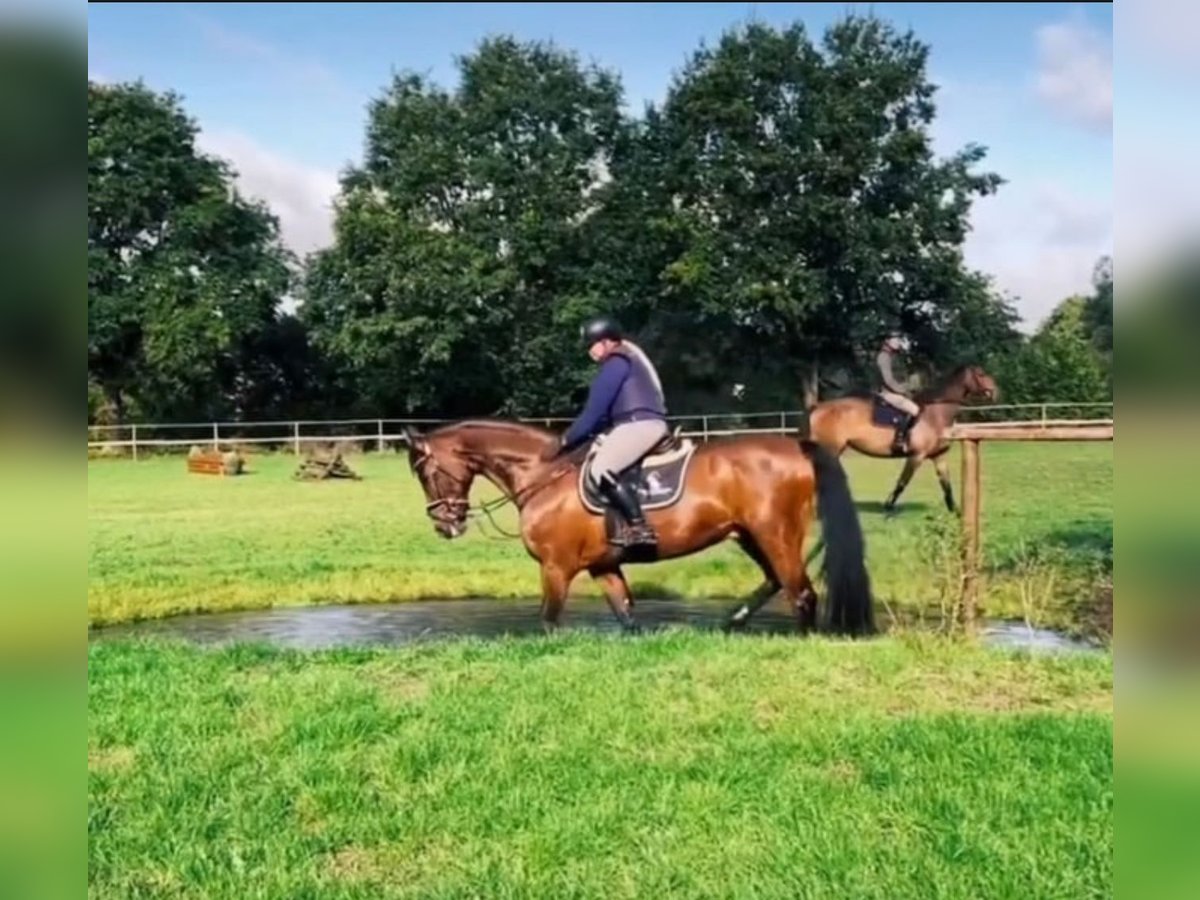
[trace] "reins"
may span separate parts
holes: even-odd
[[[519,508],[519,503],[552,484],[570,471],[570,466],[559,469],[549,477],[510,494],[506,492],[499,498],[473,505],[465,498],[442,497],[426,503],[426,512],[433,518],[438,519],[432,512],[441,507],[448,507],[454,516],[460,509],[464,520],[474,519],[480,526],[480,531],[491,540],[520,539],[522,534],[509,532],[499,525],[494,516],[495,511],[511,503]],[[467,482],[456,478],[439,465],[432,452],[428,451],[413,465],[416,470],[432,462],[432,474],[439,474],[449,479],[465,496],[467,492]],[[484,529],[481,517],[485,517],[503,538],[496,538]]]

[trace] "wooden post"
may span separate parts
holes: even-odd
[[[294,455],[299,456],[301,455],[300,429],[300,423],[297,421],[293,423],[293,445]]]
[[[978,593],[978,573],[980,550],[980,510],[981,506],[980,485],[980,442],[976,438],[963,441],[962,468],[963,572],[960,614],[964,629],[969,632],[973,631],[976,625]]]
[[[137,441],[138,437],[138,432],[137,425],[135,424],[131,426],[131,446],[132,458],[134,461],[138,461],[138,445]]]

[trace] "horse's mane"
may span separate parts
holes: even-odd
[[[942,398],[949,387],[961,381],[973,366],[969,364],[959,364],[948,373],[929,387],[917,392],[916,398],[919,403]]]
[[[544,436],[552,434],[550,430],[535,424],[497,418],[482,417],[463,419],[441,425],[425,434],[431,436],[448,431],[470,427],[522,433],[532,433]]]

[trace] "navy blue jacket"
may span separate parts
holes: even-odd
[[[611,424],[618,424],[635,416],[665,418],[666,410],[661,392],[652,373],[638,356],[618,349],[605,358],[591,386],[584,409],[564,435],[562,444],[564,449],[570,449]]]

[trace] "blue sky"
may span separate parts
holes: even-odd
[[[456,83],[455,56],[467,53],[487,34],[509,33],[523,39],[548,39],[620,74],[631,112],[663,98],[673,75],[702,41],[714,42],[726,28],[754,19],[780,26],[799,19],[815,34],[846,12],[872,10],[931,44],[930,75],[942,87],[935,135],[940,152],[950,152],[970,140],[989,147],[988,166],[1010,180],[997,197],[978,203],[967,249],[969,262],[993,275],[1032,326],[1070,292],[1086,290],[1095,258],[1113,249],[1112,7],[1088,4],[512,4],[121,4],[88,6],[89,77],[111,82],[142,78],[155,89],[175,89],[200,125],[205,149],[231,159],[244,190],[267,201],[281,218],[287,242],[302,253],[329,241],[329,204],[340,168],[359,159],[367,105],[400,70],[416,70],[449,87]]]

